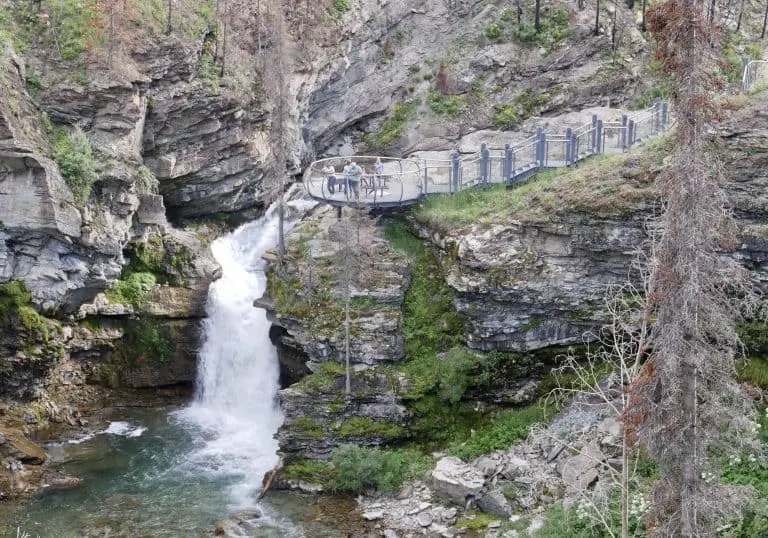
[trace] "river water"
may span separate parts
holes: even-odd
[[[263,476],[277,463],[277,444],[273,436],[283,419],[276,398],[279,373],[276,352],[268,337],[269,324],[264,310],[253,307],[253,301],[264,293],[266,283],[262,254],[277,243],[277,220],[272,207],[266,216],[214,241],[211,249],[222,268],[222,278],[210,285],[194,402],[180,410],[124,410],[113,413],[107,428],[78,439],[45,447],[64,471],[84,479],[80,487],[69,490],[44,492],[10,516],[13,525],[33,537],[133,536],[140,537],[210,536],[217,522],[234,514],[249,514],[244,518],[253,526],[248,536],[339,536],[338,531],[318,521],[308,501],[286,494],[269,495],[266,501],[257,502]]]

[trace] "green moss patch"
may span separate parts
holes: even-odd
[[[0,285],[0,327],[11,329],[21,327],[34,338],[38,338],[45,342],[49,340],[51,326],[52,322],[37,312],[31,304],[31,295],[22,282],[18,281],[10,281]]]
[[[405,436],[407,431],[402,427],[388,422],[375,420],[364,417],[353,417],[343,421],[338,430],[340,436],[348,438],[362,437],[367,438],[377,437],[390,440],[398,439]]]

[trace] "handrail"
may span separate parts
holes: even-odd
[[[745,63],[743,73],[741,84],[742,91],[748,91],[757,79],[756,72],[759,65],[766,65],[768,68],[768,60],[751,60]]]
[[[454,151],[449,158],[399,158],[367,155],[329,157],[315,161],[304,171],[303,180],[306,191],[314,198],[335,206],[397,207],[417,202],[432,194],[452,194],[474,186],[487,186],[494,183],[517,184],[548,168],[572,166],[593,155],[611,152],[624,152],[633,146],[661,133],[672,125],[669,104],[658,98],[651,107],[623,115],[619,121],[602,121],[594,114],[591,122],[567,129],[565,133],[547,133],[539,127],[537,133],[514,144],[491,148],[483,142],[479,151],[464,154]],[[335,167],[349,160],[354,160],[365,169],[359,183],[350,180]],[[370,167],[380,160],[384,173],[378,174]],[[335,174],[326,174],[327,166],[333,166]]]

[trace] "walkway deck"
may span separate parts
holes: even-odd
[[[303,180],[308,194],[316,200],[336,206],[363,206],[381,208],[393,208],[417,203],[430,194],[453,193],[479,185],[502,184],[513,185],[524,181],[537,173],[547,169],[572,166],[596,154],[625,152],[631,147],[659,134],[671,125],[668,103],[657,100],[653,107],[630,115],[624,115],[620,122],[604,122],[594,115],[592,121],[576,129],[569,129],[563,134],[549,134],[539,129],[536,135],[514,145],[507,144],[504,148],[490,148],[484,143],[474,154],[462,156],[455,152],[444,159],[401,159],[372,156],[333,157],[314,161],[305,172]],[[353,160],[364,169],[357,194],[348,185],[343,173],[344,165]],[[383,174],[374,174],[377,159],[383,164]],[[330,176],[328,167],[333,167],[335,182]]]

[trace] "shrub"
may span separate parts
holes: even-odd
[[[466,96],[460,95],[446,95],[437,91],[430,91],[428,99],[429,106],[433,112],[439,116],[456,117],[465,112],[469,107]]]
[[[351,7],[349,1],[350,0],[334,0],[333,3],[334,8],[337,12],[342,13],[349,11]]]
[[[518,112],[515,106],[508,104],[496,105],[494,116],[492,122],[495,127],[502,130],[508,130],[514,128],[519,122]]]
[[[499,24],[493,23],[486,27],[485,32],[486,37],[492,40],[499,40],[501,37],[503,27]]]
[[[142,165],[138,169],[135,184],[136,189],[139,194],[157,194],[159,189],[159,183],[157,179],[147,167]]]
[[[131,305],[135,308],[140,308],[145,302],[150,292],[157,282],[155,276],[151,273],[136,272],[131,274],[127,277],[116,282],[110,290],[107,290],[106,295],[110,302]]]
[[[420,103],[418,100],[411,100],[404,103],[395,105],[392,116],[382,122],[376,132],[364,134],[361,140],[368,150],[382,150],[388,147],[394,143],[400,138],[405,127],[410,120],[414,117],[416,109]]]
[[[212,53],[206,51],[200,56],[199,75],[201,80],[206,87],[214,94],[218,94],[219,90],[219,81],[220,67],[215,64]]]
[[[58,165],[61,173],[73,194],[75,204],[79,207],[84,207],[90,195],[93,184],[98,178],[97,168],[89,138],[83,132],[77,129],[68,134],[62,127],[54,131],[54,158]]]
[[[372,489],[382,492],[394,492],[407,480],[423,477],[434,464],[434,460],[430,457],[413,450],[396,450],[388,451],[372,448],[365,448],[352,445],[342,445],[334,450],[331,459],[335,475],[334,488],[338,491],[357,493]]]

